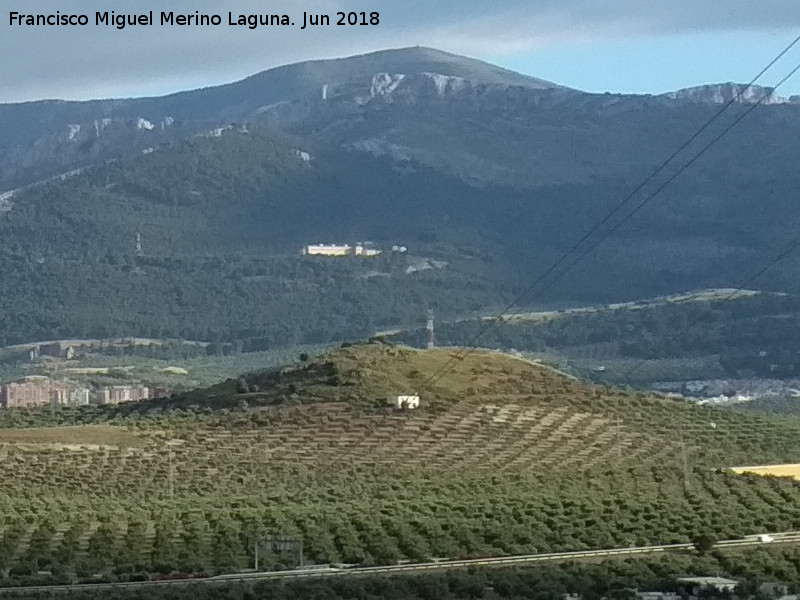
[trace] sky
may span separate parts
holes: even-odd
[[[567,86],[593,92],[658,93],[701,84],[732,81],[747,82],[800,33],[800,4],[799,0],[463,0],[61,0],[0,0],[0,102],[18,102],[48,98],[79,99],[157,95],[231,82],[275,66],[311,59],[340,57],[389,48],[422,45],[477,58]],[[301,27],[304,13],[336,15],[337,11],[379,13],[378,25]],[[10,24],[12,11],[24,14],[88,15],[87,26],[24,26]],[[95,12],[113,11],[118,14],[154,13],[153,26],[127,26],[123,29],[95,24]],[[287,14],[295,26],[250,28],[228,25],[228,12],[234,15]],[[216,14],[223,18],[220,26],[160,26],[160,12]],[[800,43],[758,82],[771,87],[800,61]],[[800,94],[799,74],[777,90],[783,96]]]

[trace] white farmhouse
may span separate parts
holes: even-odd
[[[359,243],[354,246],[354,255],[359,256],[369,256],[367,257],[376,256],[381,254],[381,250],[376,249],[368,245]]]
[[[391,395],[387,397],[387,404],[388,404],[398,409],[414,409],[419,407],[420,400],[418,395]]]

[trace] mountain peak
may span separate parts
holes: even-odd
[[[557,84],[502,68],[480,60],[466,57],[427,47],[417,46],[382,50],[344,58],[314,60],[291,64],[264,71],[247,78],[243,82],[277,78],[284,76],[300,78],[307,84],[318,85],[344,83],[364,74],[386,73],[412,75],[430,73],[465,79],[481,84],[500,84],[520,86],[535,89],[561,88]]]

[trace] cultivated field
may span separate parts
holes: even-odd
[[[0,428],[0,447],[13,448],[21,444],[45,446],[97,446],[105,446],[114,448],[143,445],[143,438],[123,428],[105,425],[86,425],[78,426],[23,428]]]
[[[754,474],[762,476],[789,477],[800,480],[800,462],[793,464],[788,464],[766,465],[759,466],[737,467],[731,469],[738,474]]]
[[[800,529],[800,482],[731,474],[730,464],[800,461],[799,425],[619,390],[585,385],[533,364],[494,353],[475,353],[459,360],[448,350],[422,351],[371,345],[340,350],[290,370],[249,376],[247,393],[235,393],[236,381],[173,401],[87,412],[8,413],[0,418],[0,567],[24,574],[58,567],[73,576],[141,571],[229,571],[252,567],[255,541],[274,534],[302,540],[306,562],[376,563],[407,559],[496,555],[690,541],[700,531],[725,539],[767,531]],[[400,413],[385,406],[385,394],[420,390],[423,407]],[[299,561],[296,551],[278,552],[261,547],[261,566],[292,565]],[[90,418],[104,422],[103,426],[24,428],[54,418],[67,422]],[[451,361],[456,371],[442,370]]]

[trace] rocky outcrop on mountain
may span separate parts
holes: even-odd
[[[729,83],[720,83],[722,84],[705,85],[687,88],[664,94],[666,98],[702,103],[724,104],[732,101],[744,104],[752,104],[757,103],[765,105],[771,105],[795,103],[800,103],[800,98],[786,98],[778,95],[771,88],[754,85],[749,86],[745,84]]]
[[[21,145],[5,149],[3,159],[0,163],[0,181],[7,182],[4,188],[16,187],[12,184],[25,185],[51,177],[58,173],[99,163],[108,160],[141,152],[151,152],[161,144],[178,138],[187,133],[187,128],[175,125],[175,120],[168,116],[158,120],[152,120],[142,117],[103,117],[86,121],[69,123],[58,126],[26,145]]]

